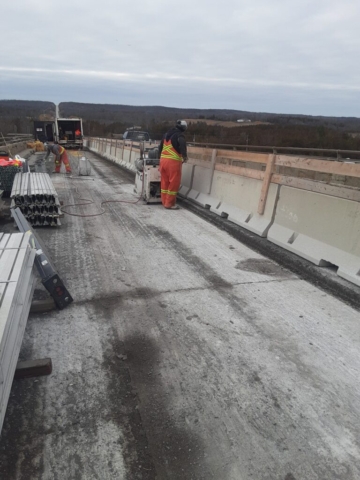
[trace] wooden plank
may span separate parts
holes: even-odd
[[[289,167],[304,170],[327,173],[331,174],[355,177],[360,178],[360,164],[353,164],[344,162],[320,160],[308,158],[293,157],[282,155],[278,155],[276,161],[276,166]]]
[[[207,161],[191,157],[190,156],[187,163],[193,165],[195,165],[201,167],[210,169],[212,166],[211,161]]]
[[[276,154],[270,154],[269,157],[266,167],[265,173],[262,186],[260,198],[258,208],[258,214],[263,215],[265,210],[267,198],[274,166],[276,158]]]
[[[212,150],[208,148],[194,147],[190,147],[189,145],[188,149],[188,153],[192,154],[193,155],[199,156],[201,159],[206,161],[206,158],[209,158],[210,161],[211,157],[211,152]]]
[[[264,178],[265,172],[260,170],[250,169],[248,168],[229,165],[223,164],[218,164],[218,162],[215,166],[215,170],[223,172],[242,176],[259,180],[263,180]]]
[[[211,165],[211,177],[208,192],[206,193],[210,194],[211,192],[213,180],[215,168],[217,156],[217,150],[215,149],[214,148],[212,152]]]
[[[238,161],[256,163],[266,164],[269,157],[269,153],[258,153],[242,151],[226,150],[222,149],[217,151],[217,158],[222,159],[229,160],[229,162],[234,161],[232,160]],[[208,148],[192,147],[188,147],[189,154],[196,156],[201,157],[201,160],[205,160],[207,157],[211,162],[211,150]]]
[[[14,378],[16,379],[34,377],[49,375],[52,373],[52,362],[51,358],[47,358],[43,359],[18,362],[17,364],[15,373]]]
[[[269,153],[258,153],[242,151],[226,150],[217,150],[217,158],[227,158],[233,160],[248,162],[266,164],[269,157]]]
[[[355,188],[346,187],[333,185],[322,182],[300,178],[295,177],[291,177],[279,174],[273,174],[271,182],[276,184],[285,185],[291,187],[340,198],[353,201],[360,202],[360,190]]]

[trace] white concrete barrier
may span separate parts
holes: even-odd
[[[111,141],[108,139],[86,139],[83,144],[91,151],[98,154],[111,161],[118,164],[127,169],[134,172],[136,171],[135,164],[135,160],[140,156],[139,149],[129,145],[124,146],[122,141],[120,144],[115,143],[111,144]]]
[[[215,171],[210,196],[219,200],[216,207],[212,207],[211,210],[221,216],[226,217],[231,221],[255,233],[260,236],[266,236],[269,229],[272,224],[279,187],[275,184],[270,185],[265,210],[263,215],[259,215],[257,212],[262,185],[262,181],[255,179],[227,173]]]
[[[219,204],[219,200],[211,194],[210,195],[213,172],[210,168],[206,168],[196,165],[195,164],[193,172],[191,188],[186,197],[193,200],[197,203],[206,208],[215,208]]]
[[[360,286],[360,203],[307,191],[281,186],[274,222],[268,233],[268,240],[320,266],[332,264],[338,267],[338,275]]]
[[[338,267],[338,275],[360,286],[360,205],[353,189],[351,199],[346,198],[349,193],[345,186],[341,192],[338,186],[332,186],[319,182],[318,186],[320,193],[312,191],[315,182],[289,176],[276,174],[271,177],[273,165],[283,165],[302,169],[328,171],[333,175],[339,170],[350,177],[360,178],[357,166],[338,165],[333,162],[312,159],[308,160],[289,157],[280,158],[266,155],[265,160],[261,155],[249,152],[221,151],[216,159],[216,150],[190,148],[191,163],[183,164],[180,195],[190,199],[220,216],[227,218],[232,222],[243,227],[300,256],[320,266],[333,264]],[[105,152],[105,157],[133,171],[135,158],[139,155],[139,151],[121,143],[120,148],[110,147],[106,150],[106,142],[100,139],[92,142],[89,148],[96,152]],[[294,187],[281,183],[290,181],[294,182]],[[329,191],[334,190],[334,196],[327,195],[327,186]]]
[[[190,164],[189,164],[184,163],[182,167],[182,176],[180,189],[179,191],[180,195],[187,197],[187,196],[191,189],[193,180],[194,170],[195,166]]]

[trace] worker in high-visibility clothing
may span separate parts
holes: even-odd
[[[174,128],[170,129],[164,136],[160,144],[159,148],[160,164],[159,168],[161,175],[161,197],[162,203],[165,208],[174,210],[179,208],[176,204],[176,197],[181,184],[182,163],[187,162],[187,147],[184,133],[187,128],[187,123],[183,120],[178,120]]]
[[[55,144],[47,145],[47,152],[45,158],[46,161],[49,156],[51,152],[55,157],[55,169],[54,173],[60,173],[61,165],[62,161],[63,162],[65,166],[66,172],[68,174],[72,173],[70,165],[68,156],[65,148],[57,143],[57,142],[53,143]]]

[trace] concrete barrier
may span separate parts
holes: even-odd
[[[262,237],[266,236],[269,229],[272,223],[275,209],[278,192],[278,186],[274,184],[270,185],[265,210],[263,215],[258,215],[257,210],[262,187],[262,181],[237,175],[216,171],[215,172],[210,195],[213,198],[217,198],[218,202],[217,206],[211,208],[211,211],[253,232]]]
[[[215,149],[190,148],[190,162],[183,165],[180,194],[232,222],[262,237],[267,237],[272,242],[320,266],[336,265],[338,275],[360,286],[360,214],[359,189],[342,187],[334,183],[334,175],[339,172],[349,178],[360,179],[359,166],[336,162],[243,152],[213,150]],[[140,151],[124,143],[115,145],[100,139],[90,141],[89,149],[130,170],[135,171],[134,162]],[[278,173],[279,165],[303,170],[327,172],[332,176],[332,184],[319,182]]]
[[[219,204],[219,200],[211,194],[211,187],[213,175],[213,171],[209,168],[205,168],[201,166],[195,165],[193,171],[191,188],[186,197],[193,200],[197,203],[206,208],[215,208]]]
[[[181,184],[179,192],[180,195],[187,197],[187,196],[191,189],[193,181],[193,177],[194,173],[195,165],[187,164],[183,164],[182,169],[182,175]]]
[[[136,171],[135,165],[135,161],[140,155],[139,148],[130,144],[125,146],[124,142],[114,142],[112,143],[110,139],[95,139],[92,138],[84,140],[84,146],[91,151],[100,155],[109,160],[122,166],[122,167],[134,172]]]
[[[257,169],[257,178],[250,178],[236,174],[224,172],[221,165],[216,165],[214,155],[213,161],[191,160],[192,165],[184,164],[180,194],[190,199],[217,214],[263,237],[267,234],[273,219],[279,187],[274,184],[270,185],[263,214],[258,214],[259,200],[262,192],[264,173]]]
[[[320,266],[326,266],[332,264],[338,267],[338,275],[360,286],[360,203],[303,190],[282,186],[277,205],[274,222],[268,233],[268,240]]]

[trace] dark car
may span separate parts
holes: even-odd
[[[148,132],[143,131],[131,130],[127,130],[123,135],[123,139],[128,140],[139,142],[142,141],[150,142],[150,137]]]

